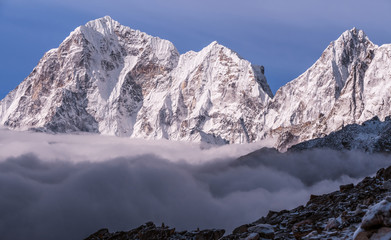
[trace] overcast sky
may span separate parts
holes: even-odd
[[[109,15],[122,24],[172,41],[181,53],[191,50],[200,50],[214,40],[234,50],[253,63],[265,66],[267,78],[273,92],[302,73],[315,62],[329,43],[337,38],[342,32],[355,26],[364,30],[372,41],[377,44],[391,43],[391,29],[388,25],[391,21],[391,1],[387,0],[368,1],[364,0],[325,1],[303,0],[292,1],[272,0],[199,0],[195,1],[177,0],[145,0],[141,1],[129,0],[96,0],[92,1],[80,0],[0,0],[0,98],[4,97],[7,93],[18,85],[32,70],[46,51],[59,45],[72,30],[90,20]]]

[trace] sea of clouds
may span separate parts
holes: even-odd
[[[365,176],[373,174],[380,168],[391,165],[391,158],[385,155],[372,155],[354,152],[338,152],[327,150],[316,150],[299,153],[280,154],[274,151],[257,150],[271,143],[267,142],[252,144],[205,148],[195,144],[165,141],[150,141],[91,135],[52,135],[40,133],[18,132],[0,129],[0,233],[1,239],[23,240],[28,239],[82,239],[102,228],[107,228],[111,231],[129,230],[151,220],[159,226],[162,222],[179,230],[193,230],[197,228],[223,228],[229,231],[240,225],[254,221],[267,214],[269,210],[291,209],[307,202],[311,194],[320,194],[337,190],[339,185],[358,181]]]

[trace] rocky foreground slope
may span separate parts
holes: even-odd
[[[325,136],[350,124],[360,124],[376,116],[382,121],[391,114],[391,45],[387,44],[379,47],[370,41],[363,31],[354,28],[345,32],[328,46],[318,60],[300,76],[279,89],[274,97],[267,83],[263,67],[253,65],[233,51],[215,42],[198,52],[191,51],[180,55],[171,42],[123,26],[109,17],[105,17],[90,22],[75,29],[58,48],[47,52],[29,76],[0,102],[0,124],[18,130],[32,129],[53,132],[76,132],[81,131],[120,136],[153,139],[164,139],[212,143],[217,144],[253,142],[270,137],[277,139],[275,147],[283,151],[298,143]]]
[[[300,206],[294,209],[277,212],[270,211],[267,215],[254,222],[237,227],[231,234],[224,236],[225,230],[205,230],[183,231],[179,232],[172,228],[163,225],[158,227],[152,223],[148,223],[130,231],[111,233],[106,229],[102,229],[86,238],[86,240],[115,240],[146,239],[213,239],[246,239],[250,240],[267,239],[341,239],[367,240],[371,239],[375,240],[386,239],[391,239],[391,167],[379,170],[374,177],[367,177],[355,185],[351,184],[340,186],[340,190],[331,193],[318,196],[313,194],[305,206]]]

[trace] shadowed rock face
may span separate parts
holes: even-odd
[[[336,150],[357,150],[370,153],[387,152],[391,151],[391,117],[386,117],[384,121],[380,121],[378,117],[374,117],[373,119],[366,121],[362,125],[355,124],[351,124],[344,127],[340,130],[332,133],[324,137],[311,140],[300,143],[289,148],[289,151],[299,151],[317,148],[326,148]]]

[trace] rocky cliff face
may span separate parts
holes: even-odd
[[[0,102],[0,123],[11,128],[22,130],[34,128],[42,131],[65,132],[85,131],[111,135],[157,139],[162,138],[176,140],[200,141],[218,144],[251,142],[257,140],[257,133],[262,127],[256,120],[272,94],[263,74],[263,68],[252,65],[230,49],[214,42],[199,52],[190,52],[180,55],[172,43],[123,26],[109,17],[105,17],[90,22],[76,29],[59,47],[46,53],[32,73],[14,90]]]
[[[266,81],[263,67],[253,65],[231,50],[215,42],[198,52],[191,51],[180,55],[172,43],[123,26],[109,17],[104,17],[77,28],[59,47],[46,53],[32,73],[13,91],[0,102],[0,123],[10,128],[22,130],[31,129],[56,132],[71,132],[82,131],[121,136],[151,139],[165,139],[202,142],[216,144],[252,142],[270,137],[277,139],[275,147],[282,151],[297,143],[325,136],[350,124],[360,124],[376,116],[383,120],[391,114],[391,80],[391,45],[375,46],[362,31],[354,28],[345,32],[335,41],[331,42],[317,62],[299,77],[279,89],[274,97]]]

